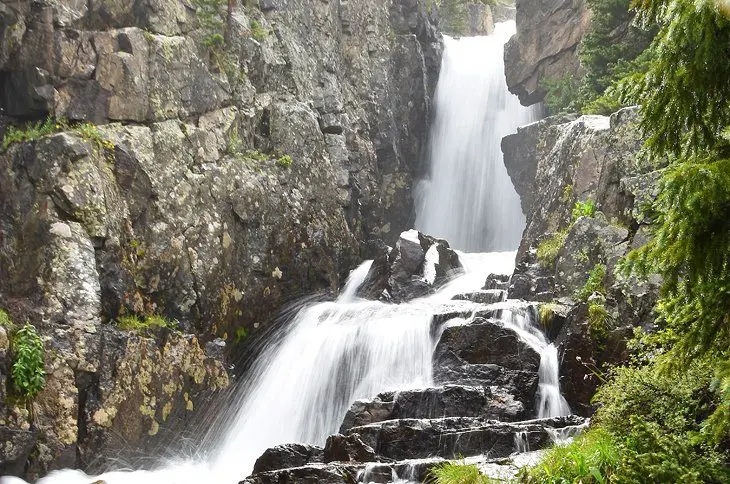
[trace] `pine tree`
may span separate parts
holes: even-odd
[[[655,236],[647,246],[631,254],[627,261],[627,269],[638,273],[657,272],[664,280],[657,310],[664,326],[678,335],[678,341],[670,351],[671,359],[679,368],[693,358],[709,357],[717,361],[717,390],[723,401],[708,421],[708,428],[716,442],[730,437],[730,129],[730,19],[720,8],[718,0],[638,0],[635,5],[640,9],[642,22],[658,24],[660,30],[651,47],[655,56],[646,75],[637,74],[623,82],[624,101],[641,103],[642,109],[641,128],[647,139],[644,154],[650,160],[663,165],[667,164],[653,208],[657,214]]]

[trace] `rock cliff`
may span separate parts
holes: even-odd
[[[518,95],[523,105],[530,105],[542,101],[546,92],[542,82],[544,78],[559,79],[569,74],[578,74],[580,67],[578,56],[578,47],[590,23],[590,13],[584,0],[549,0],[537,2],[533,0],[516,0],[516,13],[517,35],[510,40],[505,49],[505,63],[507,83],[511,92]]]
[[[605,370],[606,364],[621,362],[625,357],[625,344],[635,326],[648,326],[654,322],[653,307],[658,295],[658,279],[640,284],[615,272],[619,258],[646,243],[651,233],[651,218],[642,210],[654,196],[660,167],[644,164],[637,155],[642,144],[638,128],[638,108],[626,108],[610,116],[553,117],[519,129],[517,133],[503,139],[502,146],[508,171],[521,198],[527,222],[517,257],[517,267],[510,281],[509,297],[542,301],[541,316],[550,336],[560,347],[562,386],[573,410],[586,416],[591,413],[590,399],[599,383],[595,373]]]
[[[414,220],[410,187],[418,173],[440,61],[440,38],[423,0],[261,0],[257,6],[236,6],[228,17],[223,3],[190,0],[78,1],[26,0],[0,3],[0,104],[3,132],[9,123],[55,118],[59,124],[24,142],[6,142],[0,156],[0,304],[18,324],[30,320],[40,331],[45,345],[46,387],[29,411],[1,395],[0,431],[12,445],[0,451],[0,470],[34,477],[61,466],[88,467],[133,446],[142,451],[229,381],[222,362],[224,341],[241,340],[270,321],[284,302],[317,290],[335,291],[354,264],[379,240],[391,242]],[[117,328],[116,319],[129,316],[164,315],[171,329],[130,331]],[[0,387],[5,388],[13,354],[0,347]],[[201,5],[213,3],[220,8],[205,16]]]

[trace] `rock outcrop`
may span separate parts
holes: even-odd
[[[418,173],[440,61],[440,38],[423,0],[347,1],[296,0],[260,2],[260,7],[236,6],[228,19],[222,10],[217,23],[203,17],[189,0],[157,0],[141,2],[26,0],[3,4],[0,13],[0,124],[53,117],[60,122],[26,142],[6,142],[0,154],[0,303],[18,321],[30,320],[41,332],[46,352],[47,385],[34,404],[35,418],[2,398],[0,429],[16,445],[0,457],[8,471],[34,477],[61,466],[86,466],[91,458],[120,457],[120,447],[145,449],[161,439],[176,420],[189,417],[207,395],[227,383],[221,348],[267,325],[284,302],[316,290],[335,292],[346,274],[379,239],[390,243],[413,222],[411,187]],[[114,321],[123,315],[163,315],[173,328],[164,334],[132,333],[114,328]],[[12,354],[0,353],[0,380],[6,381]]]
[[[550,0],[537,2],[533,0],[516,0],[516,17],[517,33],[505,47],[505,64],[507,84],[511,92],[518,95],[523,105],[530,105],[542,101],[546,92],[542,82],[544,78],[561,79],[567,75],[579,76],[580,64],[578,57],[578,47],[590,23],[590,13],[584,0]]]
[[[589,416],[593,411],[590,400],[599,382],[595,374],[609,364],[622,362],[626,356],[626,342],[631,336],[633,326],[649,326],[654,319],[653,307],[658,295],[659,280],[655,277],[644,283],[615,274],[617,262],[631,250],[642,246],[648,241],[652,221],[642,209],[655,195],[661,167],[643,164],[637,156],[642,143],[638,128],[638,108],[626,108],[610,116],[554,117],[519,129],[517,134],[506,137],[502,143],[507,169],[520,196],[528,221],[517,256],[517,266],[508,290],[508,297],[544,302],[541,312],[548,335],[560,348],[562,389],[575,412]],[[595,213],[572,213],[577,203],[594,204]],[[598,275],[596,287],[586,289],[591,272]]]

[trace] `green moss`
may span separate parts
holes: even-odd
[[[568,228],[552,235],[538,244],[537,251],[537,256],[538,260],[543,267],[548,268],[553,267],[558,254],[564,244],[568,234]]]
[[[34,141],[44,136],[63,131],[67,131],[75,134],[91,144],[93,148],[100,152],[107,150],[112,150],[116,147],[110,140],[104,139],[97,126],[88,122],[73,124],[62,118],[58,120],[49,117],[44,121],[40,121],[33,124],[28,124],[23,129],[10,126],[3,140],[3,148],[7,149],[11,144]]]
[[[558,305],[554,303],[541,303],[538,309],[539,317],[540,324],[545,328],[549,327],[552,322],[556,312]]]
[[[160,315],[155,314],[142,318],[136,315],[126,315],[118,317],[115,324],[120,329],[127,331],[141,331],[165,328],[172,329],[176,328],[176,324]]]
[[[14,323],[9,315],[5,310],[1,309],[0,310],[0,327],[2,327],[9,331],[12,331],[15,327]]]
[[[609,325],[611,318],[609,313],[605,305],[605,299],[601,297],[593,299],[588,303],[588,322],[591,335],[595,341],[601,343],[605,341],[608,336],[609,330]]]

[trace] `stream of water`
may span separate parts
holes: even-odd
[[[367,262],[354,271],[337,301],[303,304],[289,323],[272,339],[237,388],[235,399],[226,411],[217,416],[225,431],[213,432],[193,457],[181,456],[179,460],[162,462],[154,470],[116,471],[90,477],[78,470],[55,471],[38,482],[45,484],[76,484],[102,480],[108,484],[212,483],[235,484],[250,474],[256,459],[268,448],[278,444],[294,442],[322,445],[329,434],[336,433],[352,401],[390,390],[421,388],[432,385],[432,356],[436,342],[430,330],[435,309],[458,293],[480,290],[489,273],[512,274],[515,252],[495,252],[515,249],[525,224],[518,199],[504,168],[500,147],[501,138],[535,118],[535,111],[521,107],[505,86],[502,56],[504,42],[514,33],[514,22],[499,24],[493,36],[483,38],[447,39],[436,101],[436,120],[432,132],[430,153],[431,177],[421,184],[417,226],[421,231],[445,238],[464,251],[491,253],[459,253],[466,273],[427,297],[403,304],[392,304],[356,299],[356,290],[363,282],[371,263]],[[570,411],[559,391],[557,351],[539,330],[530,311],[506,311],[502,323],[514,329],[525,342],[541,354],[537,411],[540,416],[565,415]]]
[[[417,210],[416,228],[422,232],[448,240],[453,247],[470,252],[485,252],[511,250],[518,246],[525,223],[519,200],[504,165],[501,144],[503,137],[516,131],[517,127],[528,124],[538,119],[540,112],[538,107],[523,108],[516,96],[511,95],[506,86],[503,57],[504,45],[515,32],[515,23],[511,21],[497,24],[493,35],[488,37],[444,38],[445,47],[435,99],[435,118],[429,138],[429,177],[421,182],[416,192]]]

